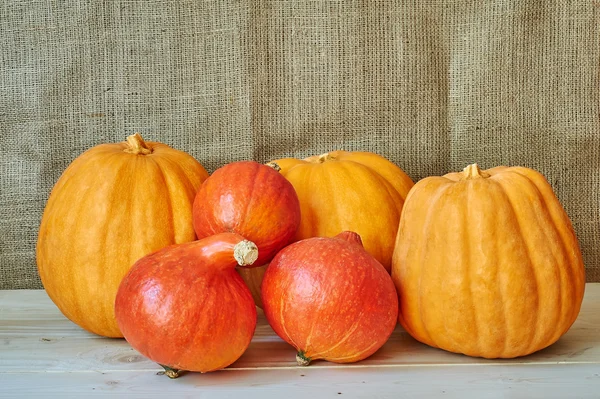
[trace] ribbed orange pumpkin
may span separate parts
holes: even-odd
[[[272,166],[277,165],[284,176],[292,183],[300,201],[301,211],[301,221],[295,237],[295,241],[312,237],[332,237],[343,231],[354,231],[361,236],[365,249],[390,271],[392,254],[401,211],[407,193],[414,184],[408,175],[390,161],[374,153],[360,152],[333,151],[322,155],[309,157],[303,160],[290,158],[280,159],[270,162]],[[251,289],[256,302],[260,306],[260,294],[256,288],[260,286],[264,268],[239,270],[242,276]]]
[[[72,162],[59,179],[51,193],[42,218],[37,245],[37,265],[42,282],[48,294],[65,316],[86,330],[103,336],[122,337],[115,320],[114,303],[119,284],[132,265],[140,258],[167,245],[195,240],[192,222],[192,204],[198,187],[208,176],[206,170],[190,155],[157,142],[145,142],[139,134],[128,136],[127,142],[99,145],[85,152]]]
[[[571,327],[579,312],[584,292],[585,272],[578,243],[569,219],[545,178],[539,172],[523,167],[498,167],[483,171],[474,164],[457,173],[423,179],[414,186],[405,202],[394,252],[392,274],[400,299],[400,324],[416,339],[431,346],[471,356],[490,358],[512,358],[529,354],[553,344]]]

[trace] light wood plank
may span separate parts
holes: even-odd
[[[571,365],[567,368],[548,365],[507,365],[463,366],[385,367],[339,369],[317,369],[308,367],[304,369],[258,370],[251,372],[239,370],[224,370],[207,374],[187,374],[176,380],[170,380],[165,376],[150,372],[129,372],[27,373],[0,373],[0,392],[7,397],[42,397],[46,398],[85,397],[104,397],[157,398],[189,396],[207,398],[274,398],[299,399],[328,397],[349,398],[477,398],[481,399],[514,398],[544,399],[557,398],[598,399],[600,392],[600,365]]]
[[[159,367],[138,354],[123,339],[107,339],[85,332],[63,317],[43,291],[0,291],[0,397],[80,397],[84,395],[151,398],[169,396],[269,398],[343,397],[484,398],[524,397],[529,398],[600,398],[600,284],[588,284],[582,310],[577,321],[570,331],[555,345],[525,358],[510,360],[493,360],[475,359],[430,348],[415,341],[399,327],[381,350],[367,360],[352,365],[338,365],[322,361],[305,368],[295,366],[293,349],[274,334],[262,315],[252,344],[242,358],[228,369],[208,374],[188,373],[176,381],[157,375]]]
[[[75,371],[92,370],[102,372],[124,370],[136,370],[145,371],[158,370],[158,366],[137,353],[123,339],[107,339],[85,332],[65,318],[52,303],[43,290],[26,291],[0,291],[0,372],[26,372],[38,370],[55,371]],[[398,327],[386,345],[370,358],[358,363],[344,366],[322,361],[313,362],[312,368],[359,367],[385,365],[412,365],[507,364],[600,363],[600,284],[588,284],[582,310],[576,323],[564,337],[551,347],[527,357],[509,360],[491,360],[472,358],[443,351],[420,344]],[[250,346],[246,352],[231,368],[243,369],[295,367],[295,350],[276,336],[261,314],[257,330]]]

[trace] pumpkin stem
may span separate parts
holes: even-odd
[[[276,171],[279,172],[281,171],[281,167],[275,162],[268,162],[266,165],[272,168]]]
[[[123,151],[137,155],[138,154],[146,155],[152,153],[152,149],[148,146],[139,133],[135,133],[135,134],[128,136],[126,142],[128,147]]]
[[[332,159],[334,158],[329,154],[331,153],[325,153],[318,156],[318,163],[323,163]]]
[[[301,350],[297,353],[296,358],[297,364],[300,366],[307,366],[310,364],[311,360],[311,358],[305,356],[305,352]]]
[[[351,231],[343,231],[334,237],[334,238],[341,239],[348,242],[355,243],[361,246],[362,247],[364,247],[360,235],[355,232]]]
[[[165,369],[164,374],[168,376],[170,379],[174,379],[180,377],[183,371],[184,370],[175,369],[171,368],[171,367],[160,364],[159,365]]]
[[[238,243],[234,246],[234,257],[240,266],[246,266],[251,265],[257,260],[258,256],[258,249],[256,245],[252,242],[247,240],[243,240]]]
[[[469,165],[463,169],[463,175],[461,179],[462,180],[476,179],[481,178],[485,178],[490,177],[490,174],[480,169],[477,163],[476,163]]]

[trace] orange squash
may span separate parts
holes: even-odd
[[[393,248],[402,206],[409,190],[414,184],[408,175],[390,161],[376,154],[365,152],[335,151],[321,155],[309,157],[303,160],[283,159],[272,161],[281,168],[280,173],[291,182],[299,197],[301,208],[301,222],[294,239],[299,240],[312,237],[332,237],[343,231],[353,231],[360,235],[365,249],[390,271]]]
[[[197,189],[208,176],[206,170],[190,155],[157,142],[145,142],[138,133],[128,137],[126,142],[99,145],[88,150],[74,160],[64,172],[52,190],[42,217],[36,250],[38,270],[43,284],[49,296],[66,317],[88,331],[107,337],[122,337],[115,319],[114,302],[119,284],[134,262],[145,255],[171,244],[195,240],[192,222],[192,205]]]
[[[483,358],[512,358],[529,354],[553,344],[568,330],[578,316],[584,292],[585,272],[580,249],[569,219],[545,178],[539,172],[523,167],[498,167],[483,171],[475,164],[467,167],[460,173],[451,173],[441,177],[429,177],[418,182],[411,191],[404,205],[393,258],[392,276],[399,295],[400,307],[399,321],[409,334],[423,343],[449,351]]]
[[[373,153],[359,152],[335,151],[301,160],[292,158],[279,159],[269,163],[291,182],[299,198],[301,211],[301,220],[294,241],[312,237],[332,237],[343,231],[353,231],[360,235],[365,249],[390,271],[392,254],[401,211],[407,193],[414,184],[410,177],[397,166],[385,158]],[[261,306],[259,289],[265,269],[262,268],[238,270],[251,290],[256,303]]]

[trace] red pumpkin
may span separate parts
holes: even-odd
[[[293,239],[300,222],[300,207],[297,195],[292,185],[273,168],[253,161],[241,161],[228,164],[215,171],[201,186],[195,198],[193,206],[193,225],[198,238],[206,237],[221,232],[234,232],[257,244],[259,254],[255,266],[263,265],[273,258],[276,253]]]
[[[243,266],[252,264],[258,256],[256,245],[233,233],[223,233],[192,242],[167,247],[137,261],[120,284],[115,303],[115,310],[118,326],[131,346],[145,356],[163,366],[171,378],[177,377],[179,370],[206,372],[217,370],[228,366],[240,357],[249,345],[255,329],[257,318],[256,309],[250,292],[234,268],[238,264]]]
[[[312,360],[323,359],[338,363],[349,363],[364,359],[376,352],[388,339],[395,328],[398,315],[398,300],[395,288],[390,276],[382,265],[363,248],[359,235],[352,232],[344,232],[333,238],[317,237],[298,241],[281,250],[268,266],[262,284],[262,297],[264,313],[270,325],[279,336],[298,350],[297,360],[300,365],[308,365]]]

